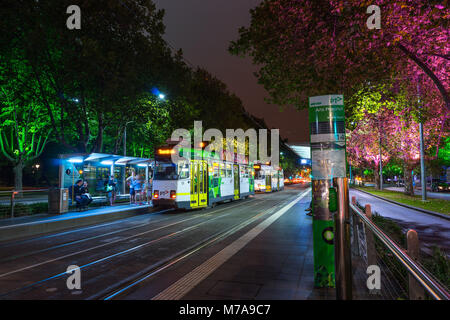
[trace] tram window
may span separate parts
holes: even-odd
[[[184,179],[189,178],[189,165],[186,163],[182,164],[179,164],[178,169],[178,175],[179,179]]]
[[[265,179],[264,171],[260,170],[257,170],[255,173],[255,179]]]
[[[232,177],[232,168],[230,164],[226,164],[225,167],[226,167],[225,174],[226,172],[226,177]]]
[[[226,175],[225,169],[223,164],[220,164],[220,176],[224,178]]]
[[[177,165],[173,163],[169,162],[158,162],[156,165],[154,173],[154,179],[157,180],[174,180],[178,179],[177,169]]]
[[[214,166],[214,170],[213,168],[214,172],[214,178],[218,178],[219,176],[219,168],[218,166]]]

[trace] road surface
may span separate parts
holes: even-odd
[[[382,216],[394,220],[403,228],[405,232],[409,229],[413,229],[417,231],[421,242],[422,248],[425,252],[430,253],[432,245],[437,245],[449,255],[450,253],[450,221],[442,218],[424,213],[420,211],[409,209],[372,196],[366,193],[351,189],[350,192],[350,199],[355,195],[358,202],[363,205],[370,204],[372,208],[372,212],[377,212]]]
[[[172,210],[161,212],[155,212],[116,221],[13,242],[0,243],[0,299],[104,299],[121,290],[137,279],[145,278],[144,284],[161,276],[176,278],[183,276],[170,271],[171,265],[184,263],[198,258],[196,254],[224,244],[258,224],[267,220],[307,190],[307,186],[295,185],[286,187],[284,191],[267,194],[258,194],[247,199],[218,205],[214,208],[184,212]],[[72,265],[81,267],[82,290],[68,291],[66,282],[69,276],[64,272]],[[301,208],[305,208],[311,199],[308,191]],[[150,299],[151,295],[144,293],[137,298]],[[120,298],[126,298],[127,294],[122,293]],[[168,268],[168,272],[161,272]]]

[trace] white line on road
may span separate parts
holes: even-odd
[[[274,214],[267,218],[245,234],[199,266],[160,293],[151,299],[153,300],[179,300],[202,281],[205,279],[229,259],[280,217],[307,195],[310,193],[309,187],[305,192]]]
[[[115,243],[122,242],[156,231],[176,225],[187,221],[203,217],[204,215],[200,214],[178,221],[156,228],[139,233],[123,238],[118,239],[105,243],[92,247],[75,252],[70,253],[56,258],[41,262],[18,269],[8,272],[0,274],[0,278],[19,272],[20,272],[50,263],[70,257],[96,249],[111,245]],[[252,200],[239,204],[239,206],[247,204],[250,207],[256,205],[268,200],[261,200],[261,202],[255,202],[249,205],[248,203],[254,200]],[[213,211],[215,213],[229,209],[230,207],[225,208]],[[205,222],[211,221],[219,217],[214,218],[209,220],[205,220]],[[132,248],[133,249],[142,247],[142,245]],[[123,251],[124,252],[133,251],[130,249]],[[114,255],[108,256],[109,257],[116,256]],[[98,260],[99,261],[105,259],[105,258]],[[232,207],[237,207],[237,205]],[[152,242],[150,240],[149,244]],[[222,217],[223,215],[218,216]]]

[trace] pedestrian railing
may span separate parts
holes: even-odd
[[[11,218],[35,214],[48,213],[48,203],[49,189],[34,189],[30,190],[20,190],[0,191],[0,219],[7,218]],[[107,204],[108,200],[105,196],[94,196],[91,208],[100,205]],[[128,203],[130,197],[128,193],[123,195],[116,195],[116,202]],[[70,210],[75,210],[75,204],[72,204],[69,198]],[[146,202],[150,201],[146,197]]]
[[[5,218],[14,217],[33,214],[43,213],[47,212],[48,206],[48,193],[49,189],[34,189],[30,190],[22,190],[0,191],[0,218]]]
[[[417,231],[409,230],[406,236],[407,250],[403,248],[372,221],[372,214],[370,205],[366,205],[363,209],[357,202],[354,196],[350,205],[351,212],[350,227],[353,279],[356,288],[367,288],[365,299],[406,299],[417,300],[426,299],[449,300],[450,296],[448,289],[437,280],[419,261],[420,252]]]

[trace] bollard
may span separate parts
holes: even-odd
[[[336,296],[337,300],[352,300],[352,285],[351,252],[350,226],[349,213],[348,181],[347,178],[333,178],[333,186],[337,189],[338,209],[335,219],[335,258],[336,280]]]
[[[366,236],[367,254],[367,258],[368,266],[375,265],[377,264],[376,252],[374,238],[373,232],[369,228],[365,228]],[[371,208],[370,204],[366,204],[365,207],[365,214],[370,221],[372,221],[372,215]]]
[[[419,262],[419,241],[417,231],[410,229],[407,233],[407,253],[414,261]],[[414,277],[414,276],[410,274],[408,275],[409,281],[409,300],[424,300],[425,296],[423,287],[419,283]]]

